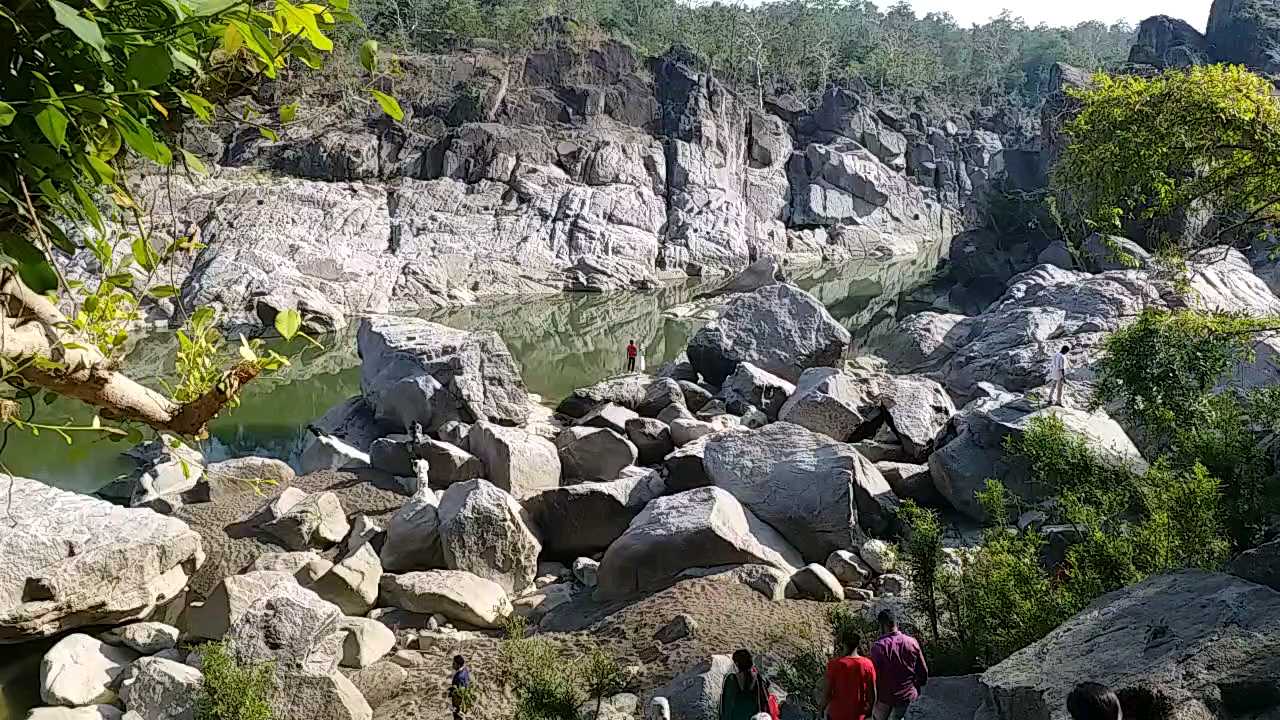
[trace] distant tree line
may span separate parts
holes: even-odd
[[[870,0],[778,0],[757,5],[677,0],[355,0],[353,10],[363,18],[373,35],[395,49],[425,53],[490,39],[502,49],[520,52],[548,42],[543,19],[549,16],[566,18],[572,35],[585,44],[611,38],[624,40],[644,51],[655,55],[678,43],[695,50],[715,73],[736,86],[806,96],[820,93],[830,82],[860,78],[879,91],[905,95],[930,95],[960,106],[1010,104],[1033,107],[1041,98],[1052,63],[1064,62],[1091,70],[1111,68],[1124,60],[1135,34],[1132,26],[1089,21],[1070,28],[1032,27],[1007,12],[983,24],[962,28],[949,13],[931,13],[919,18],[904,1],[883,12]]]

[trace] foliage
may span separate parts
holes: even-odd
[[[274,720],[269,701],[272,690],[273,667],[269,664],[247,665],[239,663],[230,653],[224,641],[204,644],[199,648],[202,664],[203,682],[196,699],[194,720]]]
[[[907,499],[900,510],[899,517],[907,531],[901,547],[900,560],[905,566],[907,576],[911,583],[913,601],[929,620],[932,639],[936,642],[940,640],[940,622],[943,563],[945,558],[941,525],[935,512],[921,508],[912,501]]]
[[[1063,127],[1069,143],[1052,174],[1055,188],[1094,230],[1117,233],[1136,222],[1158,227],[1161,222],[1205,209],[1217,214],[1221,228],[1213,235],[1197,241],[1207,246],[1236,231],[1252,232],[1280,219],[1280,166],[1273,161],[1280,153],[1280,105],[1272,95],[1271,83],[1239,66],[1214,65],[1167,71],[1154,77],[1096,74],[1091,86],[1074,92],[1081,111]],[[1179,243],[1179,238],[1157,236],[1146,238],[1150,247]]]
[[[1118,404],[1122,416],[1134,422],[1162,456],[1164,467],[1189,482],[1201,471],[1218,480],[1222,497],[1221,516],[1233,548],[1251,547],[1260,538],[1266,518],[1280,508],[1280,485],[1273,457],[1260,438],[1260,432],[1274,432],[1278,394],[1272,389],[1214,391],[1229,378],[1232,369],[1254,360],[1256,336],[1277,327],[1277,319],[1183,310],[1172,312],[1148,309],[1132,324],[1109,337],[1099,367],[1097,402]]]
[[[514,695],[516,703],[515,717],[520,720],[578,720],[580,707],[588,700],[596,700],[597,713],[604,698],[621,691],[625,683],[625,674],[615,659],[601,648],[595,648],[584,655],[572,658],[567,656],[558,645],[547,639],[527,635],[526,620],[513,614],[505,620],[505,640],[501,649],[501,663],[503,679]]]

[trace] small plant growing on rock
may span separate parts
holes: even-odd
[[[595,717],[600,718],[604,698],[621,691],[625,683],[625,673],[613,657],[599,648],[594,648],[580,662],[579,672],[587,697],[596,701]]]
[[[275,720],[268,700],[272,691],[273,666],[269,663],[250,665],[239,663],[229,652],[224,642],[202,644],[200,648],[203,678],[203,684],[196,701],[195,720]]]

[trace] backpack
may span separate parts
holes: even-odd
[[[757,690],[757,709],[759,713],[767,713],[772,720],[779,720],[780,716],[780,710],[778,701],[776,696],[771,690],[771,683],[767,676],[756,670]]]

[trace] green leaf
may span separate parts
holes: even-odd
[[[144,438],[142,431],[135,426],[129,428],[126,439],[129,443],[135,445],[141,443]]]
[[[178,293],[178,289],[172,285],[159,285],[151,288],[147,291],[150,296],[157,298],[167,298],[176,296]]]
[[[207,174],[208,170],[200,158],[185,149],[181,150],[186,166],[195,172],[202,175]]]
[[[115,172],[113,168],[100,158],[93,155],[87,156],[87,161],[96,172],[104,183],[112,183],[115,179]]]
[[[206,99],[198,95],[186,92],[178,91],[178,94],[183,103],[193,111],[200,120],[207,121],[211,119],[213,115],[214,106]]]
[[[145,271],[150,272],[154,270],[157,264],[157,259],[154,252],[145,236],[138,236],[131,242],[131,249],[132,255],[136,263]]]
[[[85,189],[79,184],[73,184],[72,188],[86,217],[97,231],[101,234],[105,234],[105,227],[99,211],[96,205],[90,197]]]
[[[362,43],[359,52],[361,65],[370,73],[374,72],[377,64],[378,52],[378,44],[376,40],[368,39]]]
[[[393,97],[384,93],[374,89],[370,89],[369,92],[379,104],[383,112],[394,120],[398,122],[403,120],[404,114],[397,100]]]
[[[193,327],[201,327],[206,326],[214,320],[215,312],[211,307],[206,306],[202,306],[195,311],[191,318],[191,323]]]
[[[117,273],[106,276],[105,281],[111,285],[122,288],[131,288],[134,283],[134,275],[127,273]]]
[[[244,2],[246,0],[193,0],[192,5],[195,15],[207,17],[221,13],[235,6]]]
[[[169,165],[172,161],[172,154],[168,147],[158,141],[152,133],[150,129],[130,116],[122,115],[118,127],[126,143],[135,151],[160,165]]]
[[[284,340],[291,340],[297,334],[301,327],[302,319],[298,310],[294,309],[286,309],[279,312],[276,316],[274,322],[274,326]]]
[[[259,127],[259,132],[262,137],[273,142],[279,142],[279,135],[272,129],[265,127]]]
[[[68,122],[67,116],[59,109],[51,105],[46,105],[36,116],[36,123],[40,130],[55,148],[62,148],[66,143],[66,133]]]
[[[105,50],[105,41],[99,27],[95,21],[85,17],[72,7],[58,0],[48,0],[49,5],[53,9],[56,22],[69,30],[82,41],[96,49],[104,61],[110,60]]]
[[[293,103],[282,105],[279,110],[279,114],[280,122],[286,124],[292,122],[296,117],[298,107],[298,103]]]
[[[168,78],[173,68],[172,60],[168,50],[165,46],[152,45],[139,47],[129,57],[127,65],[127,76],[142,88],[151,88],[163,84]]]
[[[250,346],[247,340],[242,333],[240,336],[239,354],[242,359],[249,362],[255,362],[259,359],[256,353]]]
[[[16,116],[16,112],[12,106],[7,103],[0,102],[0,127],[2,127],[10,125]]]
[[[15,267],[21,280],[33,291],[42,294],[56,290],[58,286],[57,276],[44,252],[34,246],[27,238],[11,232],[2,232],[0,236],[0,262]]]
[[[56,402],[59,397],[57,393],[50,391],[43,394],[42,400],[45,405],[51,405]]]
[[[203,75],[203,69],[199,61],[194,58],[190,55],[176,48],[170,48],[171,57],[175,67],[181,66],[186,68],[199,75]]]

